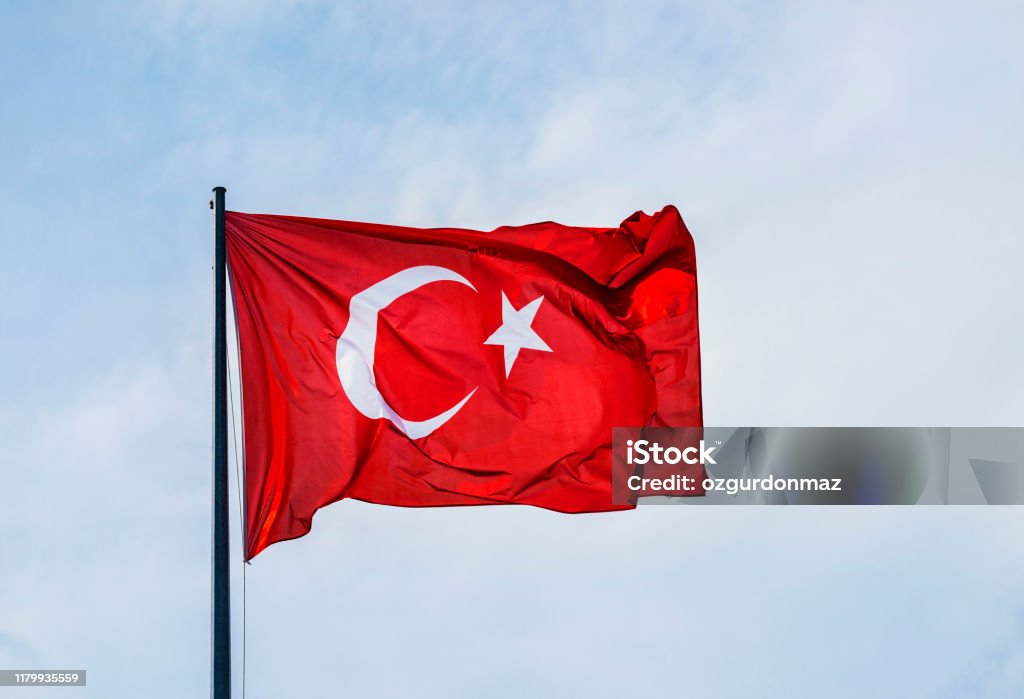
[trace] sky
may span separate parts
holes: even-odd
[[[695,238],[698,259],[705,419],[707,425],[1024,425],[1021,187],[1024,177],[1024,51],[1018,37],[1024,9],[1014,2],[653,2],[177,2],[6,2],[0,5],[0,373],[0,668],[88,669],[86,689],[33,690],[40,696],[191,698],[209,691],[209,619],[211,252],[210,188],[225,185],[229,209],[414,225],[489,228],[540,221],[612,227],[635,211],[677,205]],[[251,697],[686,696],[1008,698],[1024,695],[1024,511],[1020,508],[640,508],[634,512],[569,517],[531,508],[398,509],[343,501],[319,512],[309,536],[270,547],[245,568],[244,645],[240,551],[234,565],[236,691]]]

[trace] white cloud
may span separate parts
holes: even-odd
[[[207,363],[194,347],[180,346],[168,356],[118,366],[83,388],[69,388],[67,404],[35,413],[8,416],[0,459],[5,464],[3,530],[0,554],[9,564],[0,589],[4,640],[0,645],[0,665],[13,668],[89,669],[89,685],[96,696],[129,696],[168,667],[168,653],[196,669],[204,666],[207,642],[208,575],[207,571],[209,450],[205,434],[209,412],[197,371]],[[205,678],[189,673],[164,679],[163,696],[186,696],[204,687]]]

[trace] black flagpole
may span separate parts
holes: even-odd
[[[230,699],[231,690],[229,533],[228,528],[228,440],[226,311],[225,187],[215,187],[213,204],[214,212],[214,323],[213,462],[212,571],[212,648],[211,699]]]

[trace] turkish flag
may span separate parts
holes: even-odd
[[[676,208],[670,206],[653,215],[636,213],[616,228],[571,227],[550,222],[483,232],[460,229],[427,229],[271,215],[226,213],[227,256],[239,338],[246,475],[246,558],[251,558],[271,543],[306,534],[316,509],[345,497],[398,506],[525,504],[571,513],[623,509],[635,505],[612,503],[612,428],[702,425],[695,255],[692,239]]]

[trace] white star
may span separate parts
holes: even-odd
[[[530,349],[551,352],[551,348],[540,338],[531,326],[544,297],[540,296],[519,310],[514,308],[503,291],[502,294],[502,325],[483,343],[491,345],[502,345],[504,349],[504,360],[507,379],[512,367],[521,349]]]

